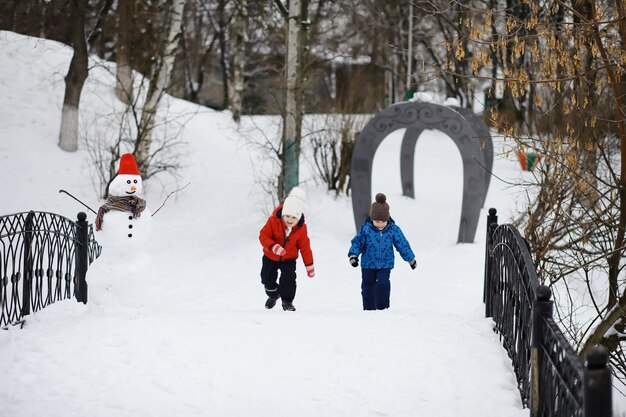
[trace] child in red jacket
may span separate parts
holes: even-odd
[[[305,193],[300,187],[294,187],[284,202],[275,209],[260,232],[259,239],[263,248],[264,255],[262,259],[261,280],[268,298],[265,304],[266,310],[274,307],[278,298],[281,298],[283,311],[296,311],[293,302],[296,290],[296,260],[300,251],[309,278],[314,278],[313,255],[311,249],[303,213]],[[279,269],[281,273],[279,284],[277,282]]]

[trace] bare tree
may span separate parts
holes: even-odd
[[[285,102],[283,114],[283,125],[281,163],[282,170],[278,186],[278,194],[279,198],[286,196],[291,189],[299,183],[299,164],[302,116],[300,103],[302,99],[302,77],[301,54],[303,47],[302,25],[303,7],[308,6],[308,2],[300,0],[290,0],[288,11],[279,0],[274,0],[285,20],[287,33],[286,40],[287,47],[285,71],[286,88],[285,93]]]
[[[155,122],[155,118],[159,103],[169,82],[170,77],[174,61],[174,53],[177,47],[181,26],[182,15],[185,3],[185,0],[173,0],[169,3],[165,14],[163,30],[164,38],[164,44],[160,55],[154,59],[149,85],[141,115],[141,120],[133,154],[134,154],[141,171],[148,171],[149,163],[150,148],[152,143],[152,135]]]
[[[232,70],[232,77],[231,109],[235,121],[239,123],[243,107],[244,79],[245,51],[245,41],[244,37],[246,32],[246,23],[247,17],[245,9],[245,0],[236,0],[236,6],[234,32],[233,61]]]
[[[85,37],[85,5],[83,1],[79,0],[71,0],[69,4],[70,8],[70,18],[73,24],[69,26],[69,32],[68,37],[74,51],[67,76],[65,78],[66,87],[62,113],[59,137],[59,147],[65,151],[72,152],[78,150],[78,121],[80,98],[83,86],[88,74],[88,62],[87,45]]]
[[[626,287],[624,283],[624,268],[626,211],[626,117],[623,100],[626,71],[621,63],[626,55],[626,13],[623,2],[607,3],[602,0],[552,1],[543,4],[506,0],[490,11],[475,14],[470,23],[471,45],[475,62],[471,78],[476,82],[489,82],[503,86],[504,104],[493,112],[495,126],[515,140],[521,151],[532,150],[540,155],[542,162],[536,173],[535,191],[529,194],[528,209],[519,221],[532,248],[535,264],[542,279],[551,285],[558,301],[557,313],[583,357],[593,345],[600,343],[610,348],[612,364],[626,376],[626,357],[622,348],[626,338]],[[496,71],[487,73],[489,58],[496,59]],[[464,54],[451,50],[453,60]]]
[[[337,195],[347,192],[351,165],[351,158],[355,143],[362,126],[357,126],[355,114],[329,114],[324,117],[323,128],[315,132],[311,136],[313,163],[318,175],[329,191],[334,191]]]

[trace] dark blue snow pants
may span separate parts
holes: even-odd
[[[276,299],[280,298],[284,301],[292,302],[294,300],[296,291],[296,260],[275,261],[265,256],[262,257],[261,281],[264,285],[266,294],[271,298]],[[279,283],[277,283],[279,269],[281,273]]]
[[[374,269],[362,268],[362,281],[361,290],[364,310],[373,310],[378,309],[380,310],[389,308],[390,302],[390,269]]]

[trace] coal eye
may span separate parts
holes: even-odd
[[[136,184],[138,182],[135,178],[134,183]]]
[[[130,184],[132,182],[129,180],[127,180],[127,184]]]

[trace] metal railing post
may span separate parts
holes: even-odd
[[[586,363],[583,382],[584,413],[584,417],[612,417],[612,375],[610,367],[608,365],[608,351],[605,346],[595,345],[586,356]]]
[[[87,303],[88,295],[88,288],[86,280],[86,274],[88,266],[88,255],[89,245],[87,216],[84,212],[79,212],[77,216],[76,227],[76,238],[77,242],[75,252],[75,271],[74,294],[78,302]]]
[[[22,292],[21,316],[25,316],[31,314],[32,290],[32,286],[34,262],[33,249],[34,229],[33,224],[34,216],[34,212],[30,211],[25,220],[24,228],[23,261]]]
[[[492,317],[492,305],[491,301],[492,279],[492,275],[491,273],[493,265],[493,234],[498,225],[497,209],[490,207],[487,222],[485,259],[484,278],[484,286],[483,301],[485,304],[485,317]]]
[[[551,318],[553,313],[553,302],[551,299],[551,291],[547,286],[541,285],[537,288],[536,295],[537,299],[534,301],[533,312],[532,334],[531,357],[532,368],[531,369],[531,391],[530,399],[531,417],[536,417],[540,416],[541,410],[545,404],[545,390],[542,386],[542,380],[541,371],[543,368],[544,356],[542,348],[545,322],[545,318]]]

